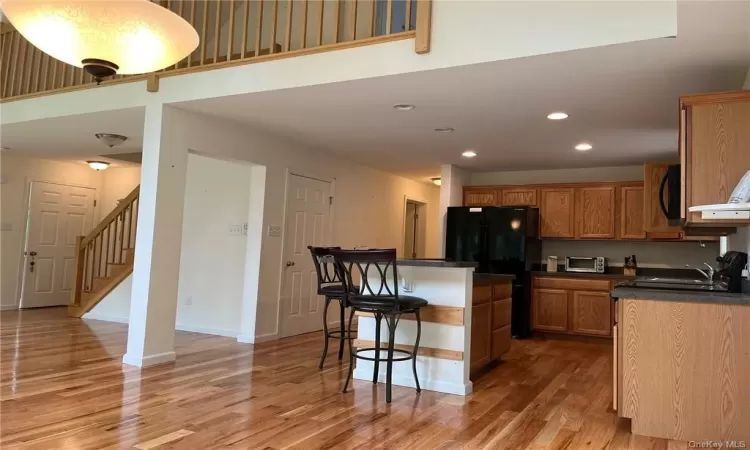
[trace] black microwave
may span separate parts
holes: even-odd
[[[668,165],[667,171],[661,182],[659,194],[660,208],[671,226],[677,226],[681,225],[681,166],[678,164]]]

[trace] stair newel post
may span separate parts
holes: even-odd
[[[85,249],[82,245],[85,236],[77,236],[76,240],[75,261],[75,279],[73,289],[71,293],[71,305],[80,306],[81,297],[81,293],[83,289],[85,272],[85,264],[86,260]]]

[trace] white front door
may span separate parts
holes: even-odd
[[[308,246],[329,246],[330,235],[331,183],[296,175],[290,175],[287,192],[286,213],[286,224],[284,234],[284,248],[282,298],[281,337],[293,336],[323,329],[323,298],[317,295],[317,277]]]
[[[85,235],[93,228],[95,189],[42,182],[32,182],[30,195],[26,252],[24,264],[24,281],[21,299],[21,307],[25,308],[68,305],[75,276],[75,254],[76,236]]]

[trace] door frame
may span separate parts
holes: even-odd
[[[287,205],[288,195],[290,191],[290,183],[292,175],[329,183],[331,187],[330,194],[334,199],[333,203],[329,205],[329,241],[327,245],[335,241],[335,235],[334,218],[336,205],[335,198],[335,192],[336,178],[323,176],[305,171],[300,171],[287,168],[285,172],[285,182],[283,200],[283,213],[281,227],[282,231],[281,238],[281,246],[278,270],[279,277],[277,292],[277,297],[278,301],[276,323],[276,339],[281,339],[283,316],[283,299],[284,277],[286,241],[286,227],[289,217]],[[329,322],[330,326],[339,322]]]
[[[33,183],[45,183],[80,188],[90,189],[94,191],[93,222],[92,227],[99,223],[99,219],[98,215],[99,209],[99,189],[92,186],[74,183],[67,183],[37,179],[33,179],[28,177],[24,177],[24,188],[23,199],[20,212],[23,217],[23,233],[18,257],[19,263],[16,279],[15,300],[16,298],[16,310],[20,310],[23,302],[23,295],[26,273],[25,269],[27,261],[27,255],[25,254],[27,249],[30,227],[31,192]]]
[[[409,202],[421,204],[425,210],[425,215],[429,202],[425,199],[409,195],[405,195],[403,200],[402,215],[401,238],[401,248],[404,252],[406,249],[406,231],[407,205]],[[425,232],[424,241],[425,258],[426,256],[428,246],[426,233],[427,227],[427,217],[424,217]],[[402,257],[406,258],[409,256],[404,254]]]

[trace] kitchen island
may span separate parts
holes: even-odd
[[[513,276],[474,274],[476,263],[439,260],[402,259],[397,261],[400,295],[412,295],[426,299],[429,305],[421,310],[422,330],[417,362],[417,370],[422,389],[467,396],[472,392],[471,373],[499,358],[510,347],[510,295]],[[412,351],[416,336],[416,322],[413,315],[403,315],[396,330],[395,347]],[[371,314],[359,312],[357,338],[353,344],[357,347],[374,347],[375,321]],[[415,387],[410,361],[393,363],[393,385]],[[373,361],[357,360],[353,378],[361,380],[373,380]],[[378,381],[385,383],[385,364],[380,364]],[[381,341],[389,335],[384,321],[381,325]],[[381,275],[369,272],[367,276],[379,281]],[[362,353],[370,358],[375,351]],[[388,347],[384,341],[380,347]]]
[[[630,418],[632,434],[686,441],[743,442],[750,444],[750,328],[750,295],[718,292],[699,292],[618,287],[610,294],[617,300],[614,332],[613,369],[613,406],[620,417]]]

